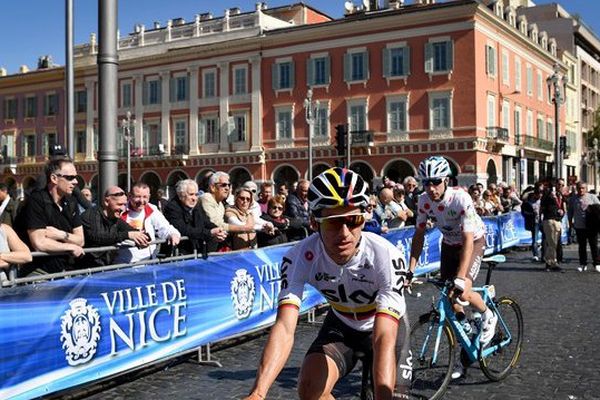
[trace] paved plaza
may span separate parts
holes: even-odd
[[[524,315],[525,331],[522,356],[518,368],[504,381],[497,383],[489,382],[477,367],[470,367],[466,380],[450,386],[445,399],[562,399],[569,400],[600,399],[600,306],[598,300],[600,285],[600,272],[577,272],[576,245],[565,248],[565,273],[546,272],[542,264],[530,262],[530,252],[514,251],[507,254],[508,262],[495,269],[492,281],[496,286],[498,295],[511,295],[520,305]],[[68,394],[67,398],[111,399],[238,399],[247,394],[253,382],[258,361],[266,339],[266,335],[259,335],[248,341],[216,351],[213,355],[222,362],[223,368],[199,365],[190,360],[179,360],[136,374],[131,374],[100,385],[93,385]],[[304,353],[316,334],[319,327],[305,322],[299,323],[294,350],[285,368],[269,393],[268,398],[290,400],[296,398],[297,377]],[[339,399],[356,399],[360,386],[360,374],[356,371],[338,384],[334,394]],[[429,307],[432,292],[425,290],[421,298],[409,300],[410,315],[414,317]],[[486,270],[482,270],[478,283],[484,282]]]

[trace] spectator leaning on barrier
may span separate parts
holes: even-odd
[[[586,222],[586,213],[589,207],[594,204],[600,204],[600,200],[594,195],[587,193],[587,184],[583,182],[578,182],[576,186],[577,195],[571,197],[568,206],[568,213],[569,225],[574,228],[577,236],[579,259],[579,264],[578,271],[583,272],[587,270],[587,243],[589,243],[592,259],[595,269],[600,272],[600,261],[598,257],[597,229],[588,229],[588,225]]]
[[[302,179],[297,184],[296,191],[292,193],[287,197],[285,207],[286,216],[290,218],[290,220],[296,220],[298,228],[289,230],[288,236],[291,241],[299,240],[302,239],[308,235],[310,231],[310,224],[307,195],[310,183],[308,180]]]
[[[387,226],[389,228],[398,228],[403,224],[406,218],[406,214],[398,204],[394,201],[392,189],[385,187],[379,192],[379,199],[380,203],[375,212],[377,213],[381,220],[383,225]]]
[[[70,253],[70,255],[59,255],[51,257],[39,257],[21,269],[21,275],[26,275],[37,269],[47,273],[59,272],[68,269],[74,269],[74,259],[83,255],[84,235],[80,217],[75,199],[71,195],[77,183],[77,174],[75,166],[71,160],[63,158],[49,161],[45,168],[46,187],[34,190],[24,202],[15,222],[15,229],[23,241],[33,250],[51,253]]]
[[[222,227],[218,227],[210,221],[199,204],[197,194],[198,190],[198,186],[194,180],[190,179],[186,179],[178,182],[176,186],[176,197],[172,199],[165,205],[164,214],[166,218],[183,236],[187,236],[190,240],[180,242],[179,249],[180,254],[193,254],[195,247],[201,254],[204,250],[204,243],[206,246],[206,252],[213,252],[217,250],[218,243],[223,241],[227,238],[227,233]]]
[[[137,183],[132,186],[126,210],[122,213],[120,218],[126,222],[135,229],[147,234],[149,241],[153,241],[157,238],[167,240],[168,244],[174,246],[178,246],[181,236],[180,232],[168,222],[164,216],[155,205],[150,204],[150,189],[148,185],[144,183]],[[132,263],[153,258],[157,255],[158,248],[156,244],[151,244],[145,248],[132,247],[120,248],[115,258],[115,263]]]
[[[8,225],[13,226],[15,219],[17,214],[18,204],[16,200],[12,198],[8,192],[8,186],[4,183],[0,183],[0,222]]]
[[[372,232],[378,234],[384,234],[388,232],[388,227],[382,224],[382,222],[379,216],[375,211],[378,207],[378,203],[377,196],[373,195],[369,195],[369,201],[366,207],[365,212],[365,224],[363,230],[368,232]]]
[[[405,195],[405,202],[408,207],[413,212],[413,216],[409,217],[406,222],[406,225],[414,225],[416,220],[417,207],[418,201],[418,197],[420,193],[418,186],[417,180],[412,176],[408,176],[403,180],[403,184],[406,192]]]
[[[272,234],[270,234],[261,231],[257,233],[258,245],[261,247],[284,243],[288,242],[287,232],[290,227],[291,221],[284,216],[285,202],[285,196],[277,195],[268,201],[268,212],[262,215],[262,219],[273,224],[274,230]]]
[[[241,187],[248,190],[252,193],[252,200],[250,206],[250,211],[253,217],[254,221],[254,231],[263,231],[270,234],[273,234],[274,227],[271,223],[265,220],[261,217],[263,213],[260,206],[257,201],[257,185],[252,181],[246,181]]]
[[[257,247],[256,232],[254,228],[254,217],[250,209],[253,202],[253,192],[245,187],[241,187],[236,190],[234,197],[234,205],[226,209],[225,214],[225,219],[230,226],[247,227],[251,224],[251,228],[244,231],[237,231],[231,235],[231,246],[232,250],[251,249]]]
[[[111,186],[105,192],[100,206],[96,206],[88,209],[81,215],[85,238],[86,246],[91,247],[112,246],[129,239],[133,241],[139,248],[144,248],[149,246],[149,240],[145,233],[133,228],[124,221],[119,218],[124,210],[127,203],[127,195],[119,186]],[[86,252],[82,262],[85,267],[112,265],[116,250],[102,252]]]
[[[4,268],[5,269],[13,265],[19,265],[31,262],[32,260],[31,252],[27,246],[18,236],[11,226],[6,224],[0,224],[0,274]]]

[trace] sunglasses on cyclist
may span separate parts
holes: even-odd
[[[341,229],[345,225],[348,229],[352,229],[356,228],[360,226],[365,223],[365,218],[364,214],[348,214],[346,215],[337,215],[319,218],[315,218],[315,221],[320,224],[324,229],[331,230],[335,229],[336,230]]]
[[[441,184],[443,180],[443,178],[432,178],[434,179],[429,179],[423,180],[423,186],[431,186],[429,185],[437,186]]]

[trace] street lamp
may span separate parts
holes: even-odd
[[[554,151],[555,172],[554,176],[558,179],[562,178],[562,155],[560,147],[559,111],[560,106],[565,102],[567,77],[560,73],[560,67],[558,63],[555,63],[553,69],[554,69],[554,73],[546,79],[549,98],[551,98],[554,105],[554,134],[555,138]]]
[[[127,192],[129,193],[131,189],[131,143],[133,139],[131,135],[131,126],[135,125],[136,121],[132,117],[131,111],[127,111],[126,118],[122,119],[121,124],[124,131],[124,139],[127,143],[126,155],[127,165]]]
[[[309,128],[308,149],[308,177],[309,181],[312,181],[312,169],[313,143],[312,143],[314,131],[314,127],[317,111],[319,104],[319,100],[313,101],[312,99],[313,93],[310,88],[307,92],[306,98],[304,101],[305,114],[305,118]]]

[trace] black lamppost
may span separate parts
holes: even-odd
[[[554,73],[546,79],[549,98],[551,98],[554,105],[554,137],[555,141],[554,146],[554,168],[555,166],[554,176],[558,179],[562,178],[562,154],[560,146],[559,108],[565,101],[567,77],[560,72],[560,67],[557,62],[554,66]]]

